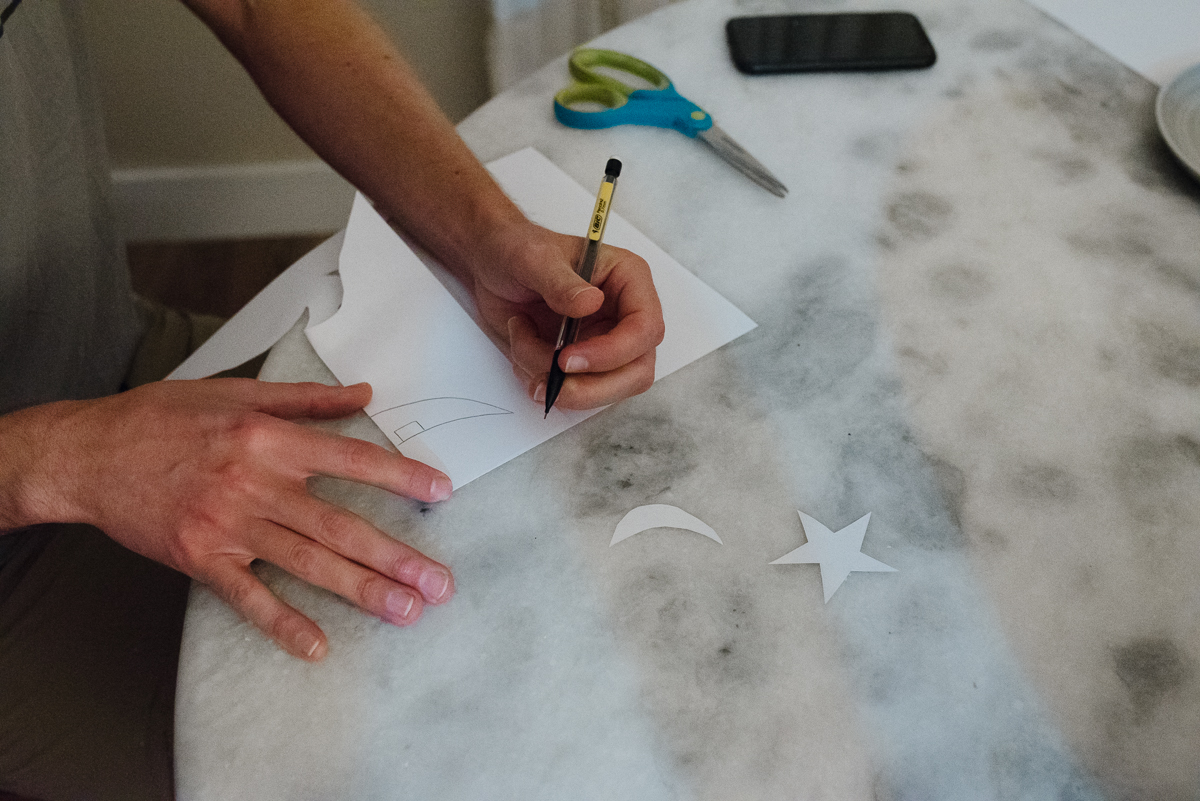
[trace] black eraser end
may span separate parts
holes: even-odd
[[[614,177],[619,177],[622,167],[620,160],[611,157],[606,164],[605,174]]]

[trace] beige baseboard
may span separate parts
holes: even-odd
[[[113,205],[119,229],[127,241],[167,241],[254,238],[333,232],[346,224],[353,196],[353,188],[322,161],[297,161],[187,168],[143,168],[113,170]]]

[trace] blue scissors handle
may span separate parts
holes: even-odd
[[[627,124],[672,128],[692,138],[713,126],[711,116],[694,104],[679,95],[666,75],[648,63],[615,51],[582,48],[573,52],[569,60],[569,69],[575,80],[556,95],[554,106],[556,118],[563,124],[573,128],[598,129]],[[596,71],[594,67],[604,67],[625,72],[650,82],[656,88],[636,90],[615,78]],[[571,107],[581,103],[598,104],[607,108],[600,111],[583,111]]]

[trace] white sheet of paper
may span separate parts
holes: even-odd
[[[339,232],[300,259],[261,291],[242,309],[169,375],[167,379],[180,380],[204,378],[237,366],[256,357],[271,347],[294,326],[305,310],[309,310],[308,325],[315,325],[331,317],[340,308],[342,297],[341,281],[337,275],[337,257],[343,245],[344,232]]]
[[[435,276],[361,196],[355,200],[341,253],[342,307],[332,318],[305,331],[318,354],[344,385],[369,380],[375,392],[366,411],[402,453],[446,471],[457,488],[596,413],[553,410],[545,420],[540,406],[529,400],[506,359]],[[752,320],[686,270],[614,212],[609,219],[605,241],[635,251],[648,260],[663,306],[667,332],[656,358],[656,380],[756,327]],[[539,153],[528,148],[488,165],[501,186],[532,221],[568,234],[586,225],[595,198]]]
[[[1126,0],[1029,0],[1035,5],[1153,82],[1164,85],[1189,65],[1200,62],[1200,3],[1196,0],[1141,0],[1137,3]]]

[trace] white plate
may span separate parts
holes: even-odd
[[[1181,162],[1200,180],[1200,63],[1185,70],[1159,91],[1156,104],[1156,116],[1159,129],[1168,145]]]

